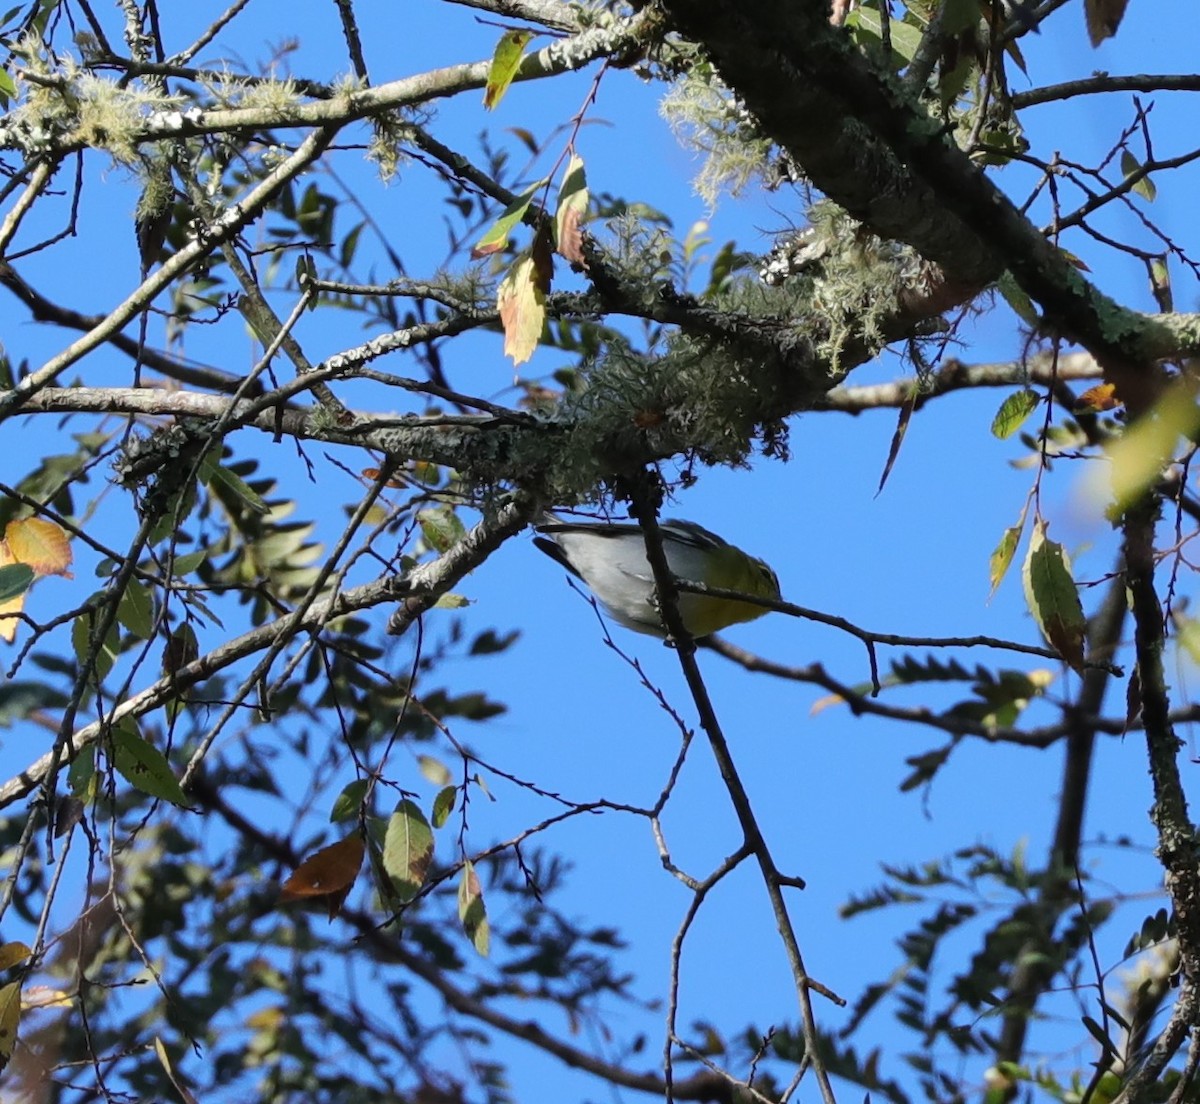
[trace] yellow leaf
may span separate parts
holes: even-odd
[[[528,361],[536,349],[544,327],[546,314],[546,292],[549,287],[549,278],[531,250],[518,258],[501,283],[498,292],[498,307],[505,336],[504,353],[513,358],[514,367]]]
[[[72,577],[69,568],[72,562],[72,555],[66,534],[57,524],[38,518],[28,518],[8,523],[5,532],[5,540],[15,561],[29,565],[39,575],[57,574],[68,578]]]
[[[32,954],[31,949],[22,942],[9,942],[0,946],[0,969],[7,969],[24,961]]]
[[[12,1056],[18,1034],[21,1006],[20,983],[14,982],[0,987],[0,1072],[6,1067]]]
[[[1089,388],[1079,395],[1074,406],[1074,413],[1095,413],[1108,411],[1124,405],[1116,393],[1115,385],[1109,383],[1102,383]]]
[[[504,33],[497,45],[489,70],[485,89],[484,106],[489,110],[494,109],[509,87],[519,68],[524,48],[533,37],[533,33],[527,30],[511,30]]]

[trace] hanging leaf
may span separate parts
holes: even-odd
[[[1046,539],[1046,523],[1039,518],[1034,525],[1024,566],[1023,575],[1027,604],[1046,640],[1075,671],[1083,672],[1086,622],[1066,553],[1060,544]]]
[[[8,969],[28,959],[32,953],[31,949],[25,944],[20,942],[11,942],[0,945],[0,970]]]
[[[452,507],[445,505],[420,511],[416,517],[425,540],[437,553],[445,553],[455,546],[466,535],[466,529]]]
[[[515,76],[519,68],[525,46],[534,37],[532,32],[527,30],[509,30],[502,36],[496,47],[488,73],[485,90],[484,105],[486,109],[493,110],[503,97]]]
[[[1157,194],[1157,189],[1148,175],[1142,175],[1143,167],[1131,151],[1127,149],[1122,152],[1120,164],[1123,177],[1127,180],[1136,176],[1141,176],[1132,186],[1132,191],[1141,196],[1149,202],[1153,202]]]
[[[5,528],[5,541],[16,562],[27,564],[39,575],[55,574],[68,578],[73,578],[69,569],[72,562],[72,554],[67,536],[63,529],[55,523],[39,518],[28,518],[11,522]]]
[[[471,259],[479,259],[503,250],[507,245],[511,232],[523,219],[535,196],[548,182],[548,178],[543,178],[531,185],[514,199],[471,251]]]
[[[117,608],[117,620],[133,635],[144,640],[150,639],[153,634],[154,609],[152,596],[149,588],[137,579],[129,579]]]
[[[1018,524],[1005,530],[999,543],[990,558],[989,567],[990,588],[988,598],[989,602],[1009,569],[1019,542],[1025,519],[1025,510],[1023,510]]]
[[[0,603],[8,603],[23,596],[34,578],[34,570],[26,564],[9,562],[0,567]],[[21,603],[15,603],[19,609]]]
[[[281,901],[306,900],[325,906],[331,921],[338,915],[358,875],[364,855],[363,839],[356,833],[340,841],[322,848],[304,860],[284,883],[280,892]]]
[[[583,161],[578,155],[572,154],[559,190],[558,205],[555,215],[556,249],[571,264],[584,266],[586,262],[582,250],[581,220],[587,212],[589,198]]]
[[[174,1068],[165,1046],[159,1037],[155,1035],[154,1042],[155,1052],[163,1069],[174,1088],[179,1094],[183,1104],[198,1104],[197,1098],[182,1081]]]
[[[1029,388],[1025,388],[1008,396],[1004,401],[994,418],[991,428],[992,435],[1000,439],[1006,439],[1012,436],[1041,402],[1039,393]]]
[[[418,766],[423,776],[435,785],[443,787],[449,785],[453,777],[448,767],[438,759],[425,753],[418,757]]]
[[[1036,328],[1040,323],[1040,318],[1037,309],[1032,300],[1028,295],[1019,285],[1010,271],[1006,270],[997,280],[997,287],[1004,299],[1022,321],[1031,327]]]
[[[369,783],[367,779],[356,779],[345,786],[335,800],[331,810],[330,819],[332,823],[344,822],[358,815],[367,791]]]
[[[1111,467],[1111,489],[1117,512],[1123,511],[1153,485],[1172,461],[1181,437],[1190,440],[1200,429],[1200,408],[1197,404],[1193,381],[1181,378],[1168,388],[1152,409],[1125,430],[1121,437],[1106,449]],[[1086,480],[1096,499],[1108,497],[1102,468]]]
[[[537,244],[534,248],[517,259],[500,285],[498,291],[498,307],[505,336],[503,353],[513,358],[514,367],[528,361],[536,349],[544,328],[546,313],[546,293],[550,286],[549,274],[535,255]]]
[[[441,828],[447,821],[455,806],[457,791],[455,786],[445,786],[437,795],[434,801],[432,812],[432,824],[435,829]]]
[[[73,621],[71,633],[72,645],[77,662],[83,667],[91,650],[91,636],[97,615],[94,610],[87,610]],[[106,638],[97,649],[94,661],[94,679],[100,683],[108,675],[117,657],[119,646],[117,626],[115,622],[110,627]]]
[[[111,735],[113,750],[113,766],[135,788],[153,797],[162,799],[184,808],[188,808],[188,801],[165,755],[141,736],[130,719],[125,719],[113,727]]]
[[[420,808],[408,798],[400,802],[387,825],[383,850],[383,863],[398,897],[403,904],[411,901],[421,889],[433,858],[434,846],[432,831]]]
[[[893,435],[887,459],[876,492],[876,498],[882,491],[897,458],[915,408],[917,389],[913,386],[901,407],[896,428]]]
[[[465,861],[458,889],[458,913],[465,932],[479,954],[486,957],[490,947],[490,933],[480,883],[473,863]]]
[[[1093,47],[1097,47],[1104,40],[1116,34],[1125,12],[1127,0],[1085,0],[1085,15],[1088,34]]]
[[[0,1073],[4,1070],[11,1059],[16,1042],[19,1026],[21,1006],[20,984],[16,981],[0,987]]]
[[[211,467],[206,483],[213,491],[224,490],[232,500],[252,513],[262,516],[270,514],[270,508],[260,495],[255,491],[238,475],[227,467],[217,464]]]

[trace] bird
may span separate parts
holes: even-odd
[[[552,516],[535,526],[535,545],[585,583],[609,615],[620,624],[635,631],[664,638],[669,635],[655,601],[656,585],[647,556],[642,527],[636,523],[566,522]],[[755,558],[694,522],[674,519],[660,521],[663,549],[671,572],[677,579],[740,592],[763,599],[780,600],[781,594],[777,575],[763,560]],[[676,604],[687,633],[698,640],[734,624],[753,620],[770,611],[766,607],[741,600],[681,591]]]

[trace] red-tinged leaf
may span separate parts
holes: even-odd
[[[464,863],[458,889],[458,913],[465,932],[480,955],[487,956],[490,948],[490,934],[481,886],[473,864],[469,861]]]
[[[1085,16],[1089,38],[1093,47],[1097,47],[1104,40],[1115,35],[1123,18],[1128,0],[1085,0]]]
[[[1073,409],[1074,413],[1097,413],[1116,409],[1124,404],[1117,395],[1115,386],[1110,383],[1102,383],[1088,389],[1079,395]]]
[[[498,292],[498,307],[505,336],[503,353],[511,357],[515,367],[528,361],[536,349],[544,327],[546,312],[546,286],[541,283],[537,264],[531,251],[518,258],[500,285]]]
[[[489,70],[485,88],[484,107],[492,111],[503,97],[515,76],[519,68],[525,46],[533,37],[533,33],[526,30],[508,30],[501,38],[496,47]]]
[[[433,858],[434,846],[432,831],[420,808],[412,800],[404,799],[398,805],[387,825],[383,849],[383,864],[397,896],[401,902],[411,901],[421,889]]]
[[[1040,519],[1035,522],[1024,566],[1023,577],[1028,607],[1047,641],[1074,670],[1082,672],[1084,663],[1086,622],[1067,556],[1061,545],[1046,538],[1046,523]]]
[[[538,191],[546,185],[547,180],[543,177],[513,199],[511,203],[470,252],[472,259],[479,259],[503,250],[506,246],[511,232],[524,217]]]
[[[586,262],[582,250],[581,220],[587,211],[589,199],[583,160],[573,153],[559,190],[558,205],[555,217],[556,239],[556,249],[570,264],[584,266]]]
[[[884,487],[897,458],[914,410],[917,394],[915,386],[910,392],[900,409],[898,422],[892,438],[887,459],[876,492],[876,498],[881,493]]]
[[[991,428],[992,435],[1000,439],[1006,439],[1012,436],[1041,402],[1039,393],[1029,388],[1025,388],[1008,396],[1003,402],[994,418]]]
[[[307,900],[324,905],[327,909],[331,920],[337,916],[358,875],[364,854],[363,842],[357,833],[319,850],[303,861],[281,887],[281,900]]]
[[[72,562],[72,554],[67,535],[63,529],[55,523],[39,518],[28,518],[8,523],[5,532],[5,540],[15,561],[29,565],[37,575],[57,574],[67,578],[73,578],[69,569]]]

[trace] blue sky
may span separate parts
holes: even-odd
[[[1015,571],[989,604],[987,559],[1004,529],[1014,523],[1034,476],[1010,465],[1024,450],[988,433],[1003,391],[943,398],[916,415],[887,487],[876,495],[896,415],[805,414],[792,419],[790,463],[756,461],[745,471],[710,470],[665,512],[696,520],[768,560],[778,570],[785,598],[881,631],[1035,639]],[[928,793],[899,794],[907,757],[941,744],[937,735],[854,717],[842,706],[809,715],[820,691],[740,671],[707,654],[701,660],[734,753],[780,867],[806,878],[809,888],[790,897],[807,964],[815,977],[850,999],[897,964],[893,929],[873,918],[838,921],[838,905],[879,881],[879,863],[915,864],[976,840],[1007,851],[1026,838],[1032,863],[1043,858],[1062,756],[965,743]],[[460,589],[474,603],[465,615],[470,630],[520,628],[521,641],[504,655],[438,670],[437,684],[485,691],[510,707],[504,717],[457,731],[481,756],[572,800],[650,803],[675,756],[679,734],[625,661],[605,646],[593,612],[556,566],[523,538],[510,542]],[[669,213],[680,237],[699,219],[711,222],[712,252],[731,237],[744,249],[765,249],[772,231],[802,217],[799,200],[784,194],[725,199],[711,212],[689,185],[698,164],[676,142],[655,110],[659,89],[618,71],[605,77],[591,124],[577,141],[593,189],[645,201]],[[555,829],[544,842],[569,854],[577,865],[569,898],[577,915],[619,927],[632,944],[627,961],[647,998],[664,991],[671,941],[687,897],[663,872],[644,822],[608,813]],[[795,1021],[795,1002],[761,885],[746,867],[709,899],[687,946],[680,1023],[707,1018],[728,1031]],[[1087,45],[1079,5],[1071,5],[1022,48],[1039,84],[1093,72],[1187,71],[1195,64],[1184,3],[1134,0],[1119,37],[1095,52]],[[417,5],[359,4],[368,64],[375,82],[489,55],[498,31],[479,25],[470,9],[429,1]],[[110,279],[83,279],[72,290],[73,306],[97,310],[113,304],[137,267],[126,224],[136,192],[114,168],[86,195],[80,244],[28,259],[20,271],[46,288],[73,254],[94,273],[101,222],[113,223]],[[491,116],[475,92],[439,107],[433,133],[472,154],[479,131],[525,126],[541,137],[570,118],[590,85],[591,74],[515,87]],[[739,844],[738,830],[705,748],[698,741],[665,822],[675,862],[700,877]],[[443,259],[439,190],[419,166],[409,166],[380,199],[365,167],[343,154],[337,168],[364,192],[412,276],[421,276]],[[285,27],[302,45],[289,64],[296,74],[322,76],[344,69],[334,6],[251,5],[236,43],[243,57],[265,57]],[[734,642],[785,664],[820,663],[848,684],[868,677],[862,645],[831,629],[777,615],[731,630]],[[1128,95],[1032,109],[1024,116],[1034,151],[1091,163],[1133,117]],[[1149,791],[1140,739],[1101,740],[1089,835],[1127,833],[1147,844]],[[1081,579],[1109,570],[1112,533],[1078,498],[1074,469],[1060,465],[1043,489],[1053,535],[1071,548]],[[513,372],[494,335],[446,348],[451,380],[459,390],[507,401]],[[513,834],[554,810],[497,780],[495,803],[473,802],[469,840],[476,847]],[[596,1083],[507,1043],[517,1098],[607,1095]],[[286,489],[320,517],[328,539],[359,492],[350,478],[329,468],[315,491],[298,464],[285,465]],[[694,719],[674,655],[658,642],[613,628],[614,637],[690,722]],[[1014,360],[1024,344],[1012,314],[1002,304],[970,325],[964,360]],[[1123,300],[1150,307],[1142,270],[1126,257],[1118,264],[1077,235],[1063,244],[1089,262],[1096,282]],[[1152,119],[1159,157],[1187,149],[1188,100],[1157,94]],[[1190,217],[1195,177],[1159,182],[1153,217],[1181,238]],[[1098,848],[1088,853],[1115,882],[1149,893],[1160,884],[1153,864]],[[2,308],[10,350],[53,352],[67,340],[24,320],[10,299]],[[361,338],[320,311],[300,331],[317,357]],[[234,371],[253,359],[251,342],[232,349],[197,333],[188,352]],[[84,372],[93,383],[124,381],[129,372],[120,355],[101,353]],[[854,374],[851,383],[893,378],[902,370],[891,356]],[[1113,931],[1107,964],[1147,910],[1140,902]],[[279,449],[245,434],[234,446],[275,465]],[[958,652],[958,658],[1028,669],[1048,663]],[[1177,306],[1192,309],[1195,287],[1177,270]],[[543,350],[528,374],[550,373],[566,358]],[[643,1020],[651,1039],[646,1064],[660,1048],[661,1015]],[[896,1039],[882,1012],[869,1035],[886,1047]],[[1030,177],[1013,169],[1002,178],[1020,196]],[[836,1026],[841,1015],[817,1000],[820,1022]],[[409,641],[397,645],[396,670],[405,669]],[[414,768],[409,786],[433,798]],[[94,586],[86,569],[78,571],[81,594]],[[0,749],[7,767],[26,752]]]

